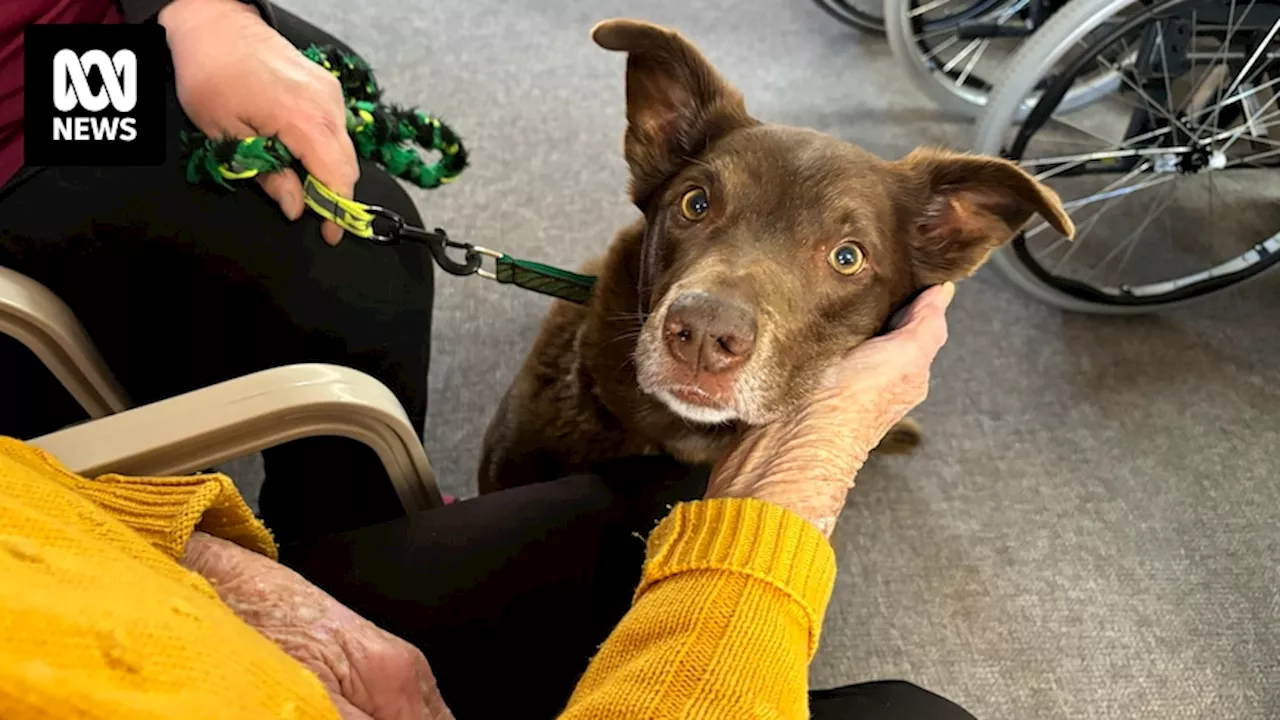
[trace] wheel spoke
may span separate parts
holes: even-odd
[[[1227,163],[1224,168],[1238,167],[1242,165],[1258,161],[1259,160],[1280,155],[1280,149],[1276,149],[1253,154]]]
[[[1070,210],[1086,206],[1092,203],[1125,196],[1141,190],[1163,184],[1172,180],[1177,176],[1173,174],[1162,174],[1155,178],[1131,185],[1099,193],[1063,204],[1063,210]]]
[[[972,40],[959,52],[954,56],[942,67],[942,71],[949,74],[962,60],[975,50],[978,46],[982,44],[983,40]]]
[[[1176,147],[1165,147],[1122,149],[1072,155],[1067,155],[1029,160],[1023,160],[1020,164],[1024,167],[1033,167],[1041,165],[1063,163],[1071,163],[1074,167],[1088,162],[1135,157],[1157,156],[1190,151],[1194,149],[1189,146],[1178,146]],[[1042,179],[1053,176],[1049,172],[1044,175],[1036,175],[1037,179]]]
[[[1249,142],[1276,147],[1280,147],[1280,141],[1265,137],[1259,136],[1250,136],[1248,139]],[[1279,125],[1268,125],[1267,128],[1276,127]]]
[[[1162,106],[1152,98],[1139,86],[1135,83],[1117,66],[1109,63],[1100,57],[1095,57],[1095,61],[1102,65],[1109,70],[1116,73],[1124,84],[1128,86],[1148,103],[1148,109],[1155,110],[1171,124],[1181,130],[1189,137],[1193,135],[1187,127],[1167,109]]]
[[[946,5],[953,0],[933,0],[933,1],[925,4],[908,12],[908,17],[915,18],[923,15],[935,9]]]
[[[1119,201],[1120,197],[1113,197],[1094,209],[1088,220],[1080,223],[1078,217],[1071,217],[1079,225],[1069,250],[1055,265],[1051,272],[1056,274],[1061,266],[1067,262],[1084,244],[1085,239],[1102,216]],[[1150,161],[1145,161],[1124,176],[1106,186],[1101,192],[1106,192],[1114,189],[1144,172],[1151,167]],[[1030,238],[1047,228],[1049,223],[1042,221],[1037,225],[1024,233],[1024,238]],[[1046,255],[1052,254],[1057,248],[1068,241],[1065,237],[1059,237],[1047,248],[1042,252]]]
[[[1135,136],[1120,143],[1112,150],[1121,150],[1133,144],[1157,137],[1170,132],[1170,128],[1165,127]],[[1036,175],[1036,179],[1042,181],[1090,161],[1086,159],[1074,162],[1069,162],[1062,166]],[[1034,160],[1022,160],[1019,165],[1026,166],[1037,161]]]
[[[1204,140],[1203,143],[1214,142],[1224,139],[1229,138],[1242,133],[1249,128],[1249,123],[1247,122],[1220,132]],[[1261,122],[1267,123],[1263,128],[1269,128],[1280,124],[1280,123],[1271,123],[1272,120],[1280,119],[1280,109],[1264,116],[1252,119],[1255,124]]]
[[[1173,103],[1173,95],[1169,68],[1163,33],[1163,24],[1157,20],[1156,26],[1157,42],[1160,49],[1161,61],[1161,73],[1164,80],[1165,98],[1167,103]]]
[[[1258,131],[1258,127],[1257,123],[1261,122],[1261,118],[1257,116],[1246,116],[1245,121],[1240,126],[1239,131],[1231,135],[1228,140],[1219,150],[1221,152],[1225,154],[1238,139],[1243,136],[1246,131],[1252,131],[1252,135],[1256,135]],[[1262,129],[1270,128],[1270,124],[1262,126]],[[1261,113],[1261,109],[1259,109],[1259,116]]]
[[[1120,197],[1113,197],[1103,203],[1100,207],[1093,209],[1093,214],[1083,224],[1079,223],[1079,218],[1073,216],[1072,220],[1079,226],[1074,240],[1070,241],[1077,247],[1080,246],[1100,216],[1113,206],[1119,201]],[[1151,161],[1145,161],[1128,173],[1104,187],[1100,192],[1104,193],[1115,189],[1150,169]],[[1042,221],[1024,234],[1028,239],[1048,227],[1048,223]],[[1066,238],[1059,238],[1045,252],[1050,252],[1063,242],[1067,242]]]
[[[1255,85],[1247,91],[1243,91],[1222,101],[1222,105],[1227,106],[1235,102],[1241,101],[1271,87],[1280,84],[1280,76],[1260,85]],[[1207,106],[1191,114],[1190,119],[1194,120],[1202,115],[1213,111],[1218,105]],[[1276,101],[1275,96],[1268,104]]]
[[[1277,97],[1273,91],[1271,100],[1255,109],[1250,108],[1249,100],[1264,89],[1273,86],[1277,81],[1270,81],[1260,86],[1253,86],[1253,80],[1264,72],[1269,67],[1265,64],[1255,70],[1241,87],[1245,89],[1207,110],[1211,109],[1216,111],[1211,123],[1206,123],[1197,129],[1197,133],[1202,132],[1207,127],[1217,131],[1216,122],[1222,108],[1229,106],[1234,102],[1240,102],[1242,106],[1242,112],[1246,117],[1245,123],[1232,130],[1244,127],[1256,133],[1255,125],[1266,108],[1276,101]]]
[[[976,64],[990,44],[990,40],[983,40],[978,50],[974,53],[962,72],[954,83],[958,85],[963,85],[971,74]]]
[[[959,42],[959,35],[952,35],[949,39],[933,48],[928,51],[923,57],[924,60],[931,60],[944,50]]]
[[[1256,0],[1251,0],[1237,21],[1235,20],[1236,0],[1230,0],[1227,35],[1221,44],[1221,62],[1225,62],[1235,33],[1254,6]],[[1215,111],[1209,125],[1215,127],[1222,108],[1222,98],[1224,94],[1228,95],[1231,93],[1223,93],[1223,85],[1219,84],[1215,100]],[[1198,140],[1199,136],[1195,135],[1192,140]]]
[[[1163,210],[1169,206],[1176,195],[1176,185],[1170,185],[1170,187],[1162,192],[1160,198],[1153,201],[1143,222],[1123,241],[1106,256],[1089,274],[1085,280],[1091,279],[1117,254],[1124,248],[1125,254],[1113,277],[1117,277],[1127,263],[1147,227],[1154,221],[1156,217],[1163,214]]]
[[[1061,257],[1050,271],[1053,274],[1057,275],[1061,269],[1084,245],[1084,240],[1089,234],[1102,216],[1108,212],[1119,199],[1114,197],[1096,209],[1090,217],[1077,231],[1075,239],[1071,241],[1070,249]],[[1066,241],[1065,238],[1059,238],[1050,249],[1050,250]]]
[[[1231,85],[1227,90],[1225,94],[1229,95],[1237,89],[1244,80],[1247,74],[1253,66],[1266,50],[1273,38],[1280,29],[1280,19],[1276,19],[1278,20],[1271,26],[1266,35],[1249,59],[1247,63],[1243,66]]]
[[[1002,11],[996,11],[991,14],[998,16],[996,22],[1001,23],[1006,22],[1023,9],[1030,3],[1030,0],[1018,0]]]

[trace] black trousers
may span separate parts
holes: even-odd
[[[434,669],[445,699],[459,720],[552,718],[562,709],[589,660],[630,605],[644,559],[643,539],[674,503],[702,496],[707,476],[662,459],[644,458],[612,462],[592,474],[512,489],[340,535],[281,547],[281,560],[367,618],[421,648]],[[886,681],[812,692],[811,705],[814,720],[974,720],[971,715],[949,701],[904,681]]]
[[[412,244],[383,248],[349,236],[336,248],[323,244],[317,219],[309,212],[300,222],[287,222],[277,206],[251,181],[233,193],[190,184],[185,179],[178,131],[189,127],[170,82],[167,89],[168,155],[164,167],[63,167],[43,169],[0,193],[0,263],[47,285],[73,309],[136,404],[148,403],[269,367],[301,362],[328,362],[363,370],[392,388],[420,432],[426,415],[428,358],[433,294],[433,265],[426,249]],[[389,482],[368,480],[384,476],[374,452],[351,440],[320,437],[287,444],[264,453],[267,480],[261,496],[262,513],[281,539],[311,537],[389,519],[403,513]],[[85,418],[84,413],[32,355],[10,338],[0,336],[0,364],[7,380],[0,385],[0,434],[28,439]],[[397,182],[371,164],[363,164],[355,196],[365,202],[385,206],[418,224],[418,212]],[[279,29],[297,45],[338,41],[280,9]]]

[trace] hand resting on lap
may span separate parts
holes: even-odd
[[[344,720],[452,720],[453,716],[444,703],[426,659],[417,648],[364,619],[284,565],[228,541],[196,531],[188,543],[182,564],[210,581],[222,601],[243,620],[319,677]]]

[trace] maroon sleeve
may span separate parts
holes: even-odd
[[[169,4],[173,0],[119,0],[126,22],[133,23],[140,23],[148,21],[154,18],[162,8]],[[274,26],[274,16],[268,0],[243,0],[257,8],[265,21]]]

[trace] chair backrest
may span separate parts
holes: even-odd
[[[13,337],[32,351],[93,418],[103,417],[126,409],[131,406],[128,396],[112,374],[86,332],[69,307],[47,288],[28,277],[8,268],[0,267],[0,333]]]

